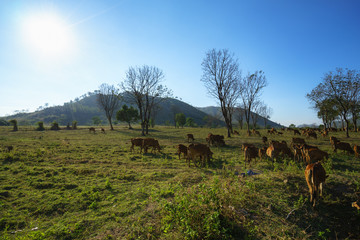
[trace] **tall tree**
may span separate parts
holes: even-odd
[[[107,118],[111,128],[111,130],[114,130],[112,123],[112,119],[114,112],[118,109],[120,104],[119,97],[120,97],[119,90],[114,87],[113,85],[109,85],[105,83],[103,83],[100,87],[97,96],[97,100],[99,107],[103,110],[104,110],[106,117]]]
[[[120,121],[128,123],[129,127],[129,129],[132,129],[131,124],[132,123],[136,122],[139,118],[138,110],[130,106],[130,108],[126,105],[125,104],[121,107],[123,108],[117,112],[116,115],[116,119]]]
[[[186,123],[186,118],[184,113],[177,113],[175,118],[176,120],[176,124],[178,127],[182,127],[183,129],[183,127]]]
[[[219,100],[220,105],[221,109],[226,125],[228,132],[228,137],[231,137],[231,133],[233,132],[232,125],[232,118],[237,100],[240,94],[239,83],[240,74],[237,60],[233,56],[227,49],[218,50],[212,49],[207,52],[202,64],[203,73],[201,81],[203,82],[210,96],[215,98]]]
[[[266,130],[267,126],[267,122],[270,118],[273,112],[272,108],[266,105],[265,103],[261,102],[261,104],[259,108],[259,114],[263,119],[264,123],[264,127]]]
[[[245,77],[241,79],[240,87],[241,89],[240,93],[242,101],[244,108],[245,118],[247,125],[247,129],[249,132],[250,128],[250,120],[251,112],[254,108],[254,105],[258,100],[261,94],[262,89],[266,86],[267,86],[267,81],[265,75],[263,71],[256,71],[255,73],[251,74],[249,74]]]
[[[360,76],[359,72],[355,70],[351,70],[347,69],[337,68],[335,72],[331,71],[325,74],[323,78],[324,94],[329,98],[334,98],[338,104],[340,112],[341,118],[345,121],[346,125],[346,136],[349,137],[349,115],[352,108],[359,98],[360,86]]]
[[[125,101],[131,103],[136,104],[139,110],[139,115],[141,122],[142,131],[142,135],[148,134],[149,122],[154,107],[158,105],[162,101],[166,100],[171,95],[171,91],[167,89],[167,87],[161,84],[164,77],[163,71],[156,67],[145,65],[141,67],[130,67],[126,73],[126,78],[120,85],[122,89],[125,93]]]

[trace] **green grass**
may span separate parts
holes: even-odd
[[[92,134],[86,129],[37,132],[31,127],[20,127],[18,132],[13,132],[11,127],[0,127],[0,239],[337,239],[360,239],[360,212],[350,206],[360,191],[360,160],[341,152],[333,153],[328,139],[306,140],[310,144],[315,145],[330,153],[330,159],[323,164],[329,176],[324,187],[324,195],[317,207],[313,208],[308,201],[308,191],[304,175],[305,164],[288,159],[277,160],[274,164],[266,160],[252,164],[251,169],[260,175],[240,177],[234,172],[246,173],[241,144],[247,142],[262,146],[261,137],[247,137],[244,131],[240,131],[240,135],[225,139],[227,146],[221,148],[210,147],[214,153],[212,162],[205,168],[188,167],[184,159],[178,159],[174,146],[180,143],[186,144],[186,133],[193,133],[197,142],[205,143],[207,133],[226,135],[226,129],[187,128],[179,129],[160,127],[150,130],[150,136],[158,139],[163,153],[153,154],[140,154],[135,146],[135,152],[130,152],[130,138],[140,136],[140,129],[129,130],[121,126],[114,131]],[[351,133],[351,139],[346,139],[344,133],[331,134],[353,144],[359,143],[360,134]],[[268,136],[269,139],[286,140],[289,144],[293,135],[285,132],[284,136]],[[3,151],[8,145],[15,146],[11,153]],[[261,134],[267,136],[266,131],[261,129]]]

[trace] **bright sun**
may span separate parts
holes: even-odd
[[[24,22],[23,27],[23,39],[26,44],[30,49],[43,56],[48,57],[60,57],[66,55],[71,52],[71,51],[74,46],[73,36],[68,26],[60,17],[53,13],[39,13],[27,17]]]

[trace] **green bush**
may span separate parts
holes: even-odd
[[[35,130],[40,131],[44,131],[45,130],[44,125],[45,124],[41,121],[39,122],[38,123],[38,128]]]

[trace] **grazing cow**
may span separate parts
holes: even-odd
[[[305,140],[302,138],[292,138],[292,143],[295,144],[305,144]]]
[[[234,130],[233,134],[236,135],[240,135],[238,131]]]
[[[94,127],[90,127],[89,130],[89,132],[91,132],[95,133],[95,128]]]
[[[148,148],[151,147],[152,149],[152,153],[156,153],[156,150],[158,150],[158,152],[161,152],[161,150],[158,140],[151,138],[144,138],[142,144],[142,148],[143,148],[145,153],[147,153]]]
[[[101,132],[105,134],[105,129],[103,128],[101,128]]]
[[[187,134],[187,139],[188,143],[190,139],[192,142],[195,140],[193,134]]]
[[[177,147],[177,153],[180,160],[180,156],[182,152],[183,154],[185,159],[186,156],[187,158],[188,153],[188,149],[185,145],[181,144],[180,143]]]
[[[143,138],[132,138],[131,141],[132,146],[130,148],[131,153],[133,150],[134,152],[134,146],[136,146],[140,147],[140,153],[142,153],[143,143]]]
[[[292,143],[291,146],[293,150],[294,156],[294,162],[296,159],[299,163],[303,158],[301,146],[300,144],[296,144]]]
[[[224,146],[225,144],[224,140],[224,136],[222,135],[214,135],[210,133],[209,133],[207,138],[206,139],[207,142],[209,146],[211,145],[220,146]]]
[[[243,143],[242,146],[242,148],[240,149],[245,150],[245,147],[255,147],[253,144],[249,143]]]
[[[246,167],[246,162],[248,162],[251,167],[251,159],[255,159],[255,164],[256,162],[256,157],[258,157],[259,151],[259,149],[255,147],[251,146],[245,146],[244,150],[245,164],[245,169]]]
[[[255,130],[254,128],[252,131],[252,132],[254,135],[261,136],[260,132]]]
[[[340,142],[336,137],[330,136],[330,144],[333,145],[334,145],[335,142]]]
[[[262,137],[262,141],[266,146],[266,144],[268,140],[269,139],[265,136]]]
[[[284,155],[288,155],[286,156],[292,157],[293,154],[292,153],[290,149],[287,145],[285,141],[280,142],[276,141],[271,141],[270,145],[272,145],[275,150],[279,153],[282,153]]]
[[[316,146],[314,146],[306,144],[303,144],[300,146],[302,157],[305,161],[306,159],[306,152],[311,149],[318,149],[318,147]]]
[[[274,158],[277,158],[279,155],[279,151],[276,149],[275,149],[273,145],[270,145],[266,150],[266,154],[272,161],[273,162],[274,162]]]
[[[353,149],[356,157],[359,157],[360,151],[360,146],[354,145]]]
[[[294,130],[294,135],[301,135],[299,131],[299,130],[294,129],[293,132]]]
[[[321,196],[322,196],[322,192],[323,184],[324,184],[327,177],[325,170],[319,161],[308,165],[307,166],[305,170],[305,179],[306,179],[309,190],[310,196],[310,200],[311,204],[313,201],[313,206],[314,208],[316,204],[316,200]]]
[[[258,156],[260,160],[261,161],[263,157],[266,157],[266,153],[267,147],[261,147],[263,148],[259,148],[258,151]]]
[[[306,136],[310,138],[311,137],[315,139],[317,139],[317,134],[314,132],[308,132],[307,131]]]
[[[358,201],[352,203],[352,207],[354,207],[358,209],[359,211],[360,209],[360,199],[356,200]]]
[[[210,158],[211,160],[213,154],[208,146],[204,144],[190,144],[187,151],[188,151],[187,160],[190,168],[190,159],[193,161],[195,166],[197,166],[196,158],[199,157],[201,166],[205,166],[205,163],[210,161]]]
[[[330,158],[329,157],[328,153],[319,149],[310,148],[312,149],[307,149],[305,153],[306,157],[306,160],[308,164],[316,162],[321,161],[325,158],[326,159]]]
[[[334,142],[333,146],[334,148],[334,152],[337,152],[337,149],[342,150],[343,150],[343,152],[347,151],[348,152],[351,154],[354,154],[354,150],[351,148],[350,144],[345,142],[340,142],[340,141],[338,142]]]

